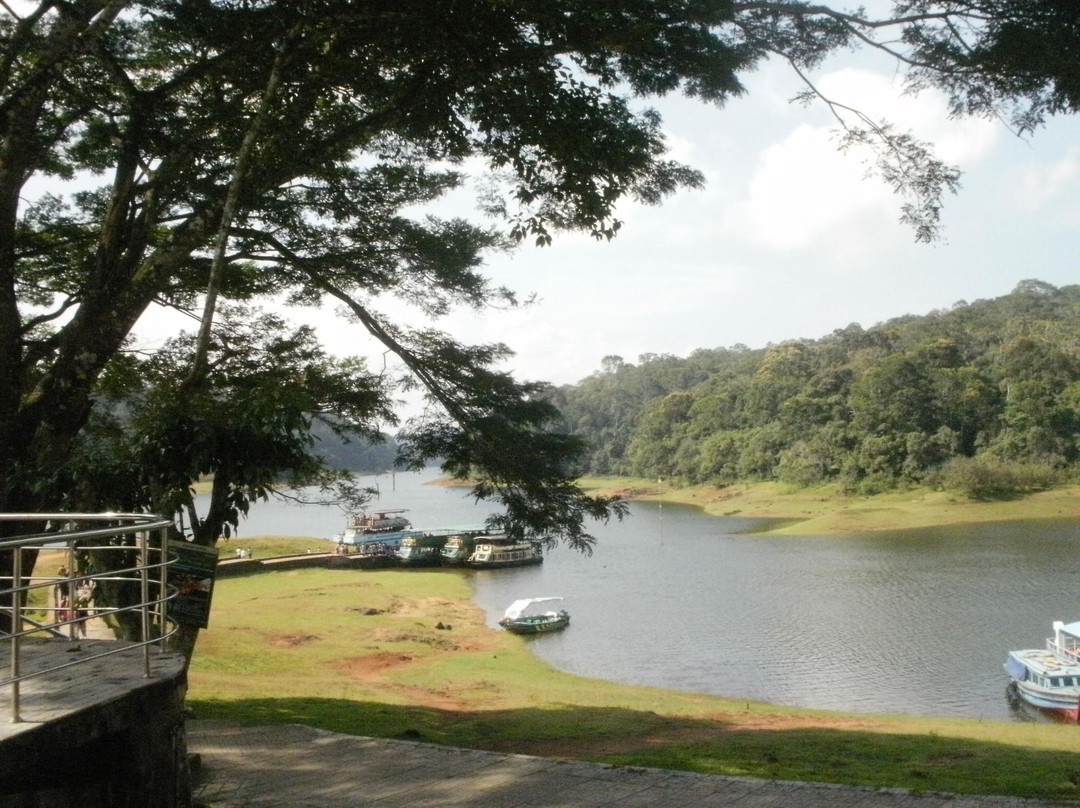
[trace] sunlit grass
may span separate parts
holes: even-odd
[[[704,772],[934,790],[1069,799],[1080,797],[1080,736],[1075,726],[896,716],[851,715],[783,707],[578,677],[555,670],[528,651],[529,640],[486,627],[481,611],[471,601],[466,577],[451,571],[372,571],[308,569],[222,579],[216,585],[210,627],[200,635],[190,673],[189,701],[198,717],[253,723],[303,723],[333,731],[376,736],[417,738],[451,745]]]
[[[845,494],[836,483],[807,488],[798,488],[775,482],[739,483],[724,487],[704,486],[677,487],[670,482],[651,479],[615,477],[588,477],[579,481],[588,492],[605,495],[620,494],[628,499],[694,505],[713,515],[768,518],[773,521],[766,532],[796,535],[822,535],[877,530],[901,530],[951,524],[1049,518],[1080,518],[1080,486],[1065,486],[1003,501],[974,501],[951,493],[923,488],[914,488],[888,492],[872,496]]]

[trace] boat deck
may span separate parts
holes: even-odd
[[[1027,649],[1011,652],[1012,655],[1021,661],[1031,670],[1041,675],[1049,677],[1065,676],[1080,677],[1080,663],[1068,661],[1046,649]]]

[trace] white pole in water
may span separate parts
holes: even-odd
[[[660,544],[663,545],[663,532],[662,509],[662,478],[658,478],[658,484],[659,488],[658,495],[659,531],[660,537]]]

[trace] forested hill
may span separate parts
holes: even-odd
[[[1043,486],[1076,474],[1080,453],[1080,286],[1057,287],[1030,279],[1002,298],[956,303],[951,309],[902,317],[865,329],[854,323],[820,339],[791,341],[752,351],[744,346],[699,350],[684,358],[646,354],[633,365],[616,356],[606,357],[600,370],[579,383],[554,392],[571,428],[591,443],[587,473],[662,477],[687,483],[727,484],[737,480],[778,480],[800,485],[839,480],[846,490],[871,493],[909,482],[957,489],[974,496],[993,496]]]
[[[396,441],[390,435],[383,435],[383,442],[375,442],[355,438],[347,442],[337,435],[325,424],[316,420],[312,425],[312,434],[315,441],[313,452],[319,457],[332,469],[368,473],[382,473],[393,468],[398,449]]]

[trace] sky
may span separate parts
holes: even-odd
[[[604,356],[617,355],[635,365],[644,353],[685,355],[699,348],[761,347],[793,339],[817,339],[855,322],[866,328],[904,314],[921,314],[1007,293],[1029,277],[1060,286],[1079,282],[1075,257],[1080,225],[1080,118],[1059,118],[1022,140],[1000,122],[975,119],[949,121],[943,99],[932,92],[905,98],[890,65],[844,55],[818,70],[814,79],[828,94],[888,120],[937,146],[938,155],[963,170],[959,194],[945,200],[943,241],[930,245],[915,243],[913,231],[899,223],[901,200],[879,180],[866,177],[865,155],[836,152],[836,124],[824,107],[789,103],[800,87],[793,73],[774,63],[744,78],[749,93],[720,109],[680,97],[648,102],[662,112],[672,157],[700,169],[707,179],[704,190],[683,190],[657,208],[624,203],[617,214],[625,224],[613,242],[597,242],[585,235],[563,234],[549,247],[524,246],[511,254],[490,256],[485,271],[492,280],[538,302],[513,310],[462,311],[430,324],[390,304],[374,306],[417,325],[433,325],[469,343],[503,342],[516,354],[505,366],[520,379],[570,385],[598,370]],[[315,324],[323,341],[334,353],[366,355],[381,368],[383,349],[359,327],[310,311],[297,319]],[[140,332],[149,339],[155,330],[149,319]],[[459,215],[480,216],[465,204]]]

